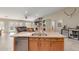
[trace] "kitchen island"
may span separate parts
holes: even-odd
[[[50,33],[46,33],[45,35],[41,33],[41,36],[39,33],[37,34],[33,32],[29,33],[30,32],[20,32],[22,33],[18,33],[14,35],[14,50],[15,52],[17,48],[16,44],[17,46],[16,40],[27,40],[23,42],[26,42],[24,46],[26,47],[25,51],[64,51],[64,36],[58,33],[54,32]],[[19,48],[21,46],[20,44]]]

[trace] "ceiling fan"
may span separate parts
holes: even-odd
[[[72,17],[75,13],[77,10],[76,8],[71,8],[69,12],[66,10],[64,12],[65,15]]]

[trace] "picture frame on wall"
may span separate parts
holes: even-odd
[[[63,21],[61,20],[59,20],[57,24],[58,27],[62,27]]]
[[[58,23],[58,27],[62,27],[62,24],[60,23]]]

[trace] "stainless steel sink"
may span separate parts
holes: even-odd
[[[42,33],[38,32],[39,33],[33,33],[32,36],[47,36],[47,34],[46,33]]]

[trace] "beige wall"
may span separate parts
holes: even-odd
[[[58,20],[62,20],[63,21],[63,25],[67,25],[69,27],[74,27],[78,25],[79,23],[79,8],[76,8],[76,12],[74,13],[72,17],[68,16],[63,12],[66,11],[69,13],[71,13],[72,10],[73,12],[73,8],[65,8],[65,9],[55,13],[47,16],[46,15],[45,19],[50,19],[57,22]],[[56,26],[56,31],[58,29]]]

